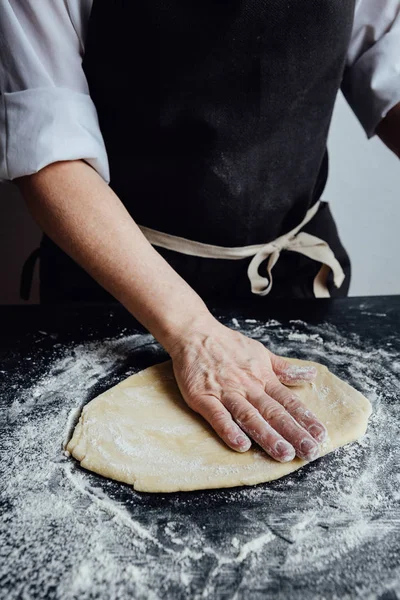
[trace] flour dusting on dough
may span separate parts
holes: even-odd
[[[133,485],[136,490],[150,492],[170,492],[252,485],[277,479],[302,467],[305,463],[298,459],[279,464],[254,446],[246,453],[237,453],[226,447],[203,419],[186,406],[175,380],[171,362],[167,361],[153,366],[122,381],[93,400],[85,406],[67,449],[80,463],[82,467],[113,479]],[[327,426],[328,438],[320,450],[321,455],[360,438],[365,432],[372,407],[365,397],[329,372],[325,366],[307,362],[293,363],[284,373],[293,382],[311,371],[315,377],[313,381],[294,388],[298,398]],[[137,399],[142,394],[143,401]]]

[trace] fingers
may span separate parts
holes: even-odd
[[[274,372],[282,383],[289,386],[293,386],[312,381],[317,377],[317,371],[314,366],[302,365],[296,365],[274,354],[270,353],[270,358]]]
[[[316,459],[319,455],[319,446],[312,434],[321,431],[325,434],[326,430],[322,424],[302,405],[300,401],[278,382],[273,391],[274,398],[264,392],[253,394],[247,398],[237,393],[232,392],[223,396],[221,401],[215,397],[206,395],[190,403],[191,408],[203,416],[223,441],[231,448],[239,452],[246,452],[251,446],[250,437],[273,458],[280,462],[286,462],[294,459],[296,455],[303,460],[310,461]]]
[[[278,381],[274,382],[269,382],[266,387],[266,393],[277,401],[305,431],[307,431],[318,443],[322,443],[327,437],[327,430],[321,421],[300,401],[298,397],[294,394]]]
[[[231,415],[219,400],[213,396],[205,395],[190,402],[189,406],[203,417],[211,426],[220,438],[232,449],[239,452],[246,452],[251,446],[251,441],[233,420]]]
[[[290,386],[298,385],[302,383],[313,381],[317,374],[316,368],[312,366],[301,366],[293,364],[278,356],[271,353],[271,361],[274,371],[281,383],[275,382],[268,382],[266,388],[266,392],[280,403],[305,430],[319,443],[323,442],[327,436],[327,431],[325,427],[310,410],[305,407],[296,396],[289,391],[283,384]]]
[[[305,430],[279,402],[267,394],[264,393],[250,399],[258,410],[262,418],[277,432],[292,445],[298,457],[307,461],[315,460],[319,455],[319,445],[310,433]]]
[[[232,415],[235,420],[246,433],[268,453],[271,457],[280,462],[287,462],[291,460],[295,457],[295,451],[292,445],[275,429],[273,425],[267,422],[256,408],[247,399],[242,396],[233,392],[223,396],[222,401],[224,405]],[[283,413],[284,409],[280,407]],[[291,419],[289,414],[287,418]]]
[[[246,452],[251,446],[251,438],[273,458],[281,462],[291,461],[296,456],[309,462],[319,456],[319,444],[328,436],[325,427],[300,401],[285,385],[297,385],[301,382],[312,381],[317,373],[315,367],[299,367],[268,351],[271,362],[266,370],[262,366],[262,359],[259,363],[259,374],[253,364],[259,362],[253,359],[250,370],[247,360],[243,374],[233,371],[231,375],[225,373],[217,385],[213,387],[214,380],[208,381],[202,396],[191,392],[184,395],[187,404],[207,421],[223,441],[232,449],[239,452]]]

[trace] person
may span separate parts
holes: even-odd
[[[1,46],[0,177],[17,183],[33,216],[45,232],[40,250],[40,291],[42,303],[101,301],[113,296],[149,330],[171,355],[177,382],[188,405],[203,416],[231,449],[245,452],[254,440],[277,461],[316,459],[327,433],[322,423],[303,406],[288,386],[315,378],[315,369],[297,370],[258,342],[224,326],[209,313],[208,305],[243,305],[256,295],[296,299],[347,295],[351,266],[326,202],[321,201],[328,168],[326,141],[336,95],[340,87],[370,137],[376,133],[400,156],[400,2],[396,0],[264,0],[181,2],[174,0],[137,2],[85,0],[2,0],[0,7]]]

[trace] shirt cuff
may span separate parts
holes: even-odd
[[[107,154],[99,126],[96,109],[90,96],[65,88],[50,87],[0,94],[0,179],[10,180],[37,172],[46,166],[57,161],[76,160],[82,159],[94,168],[108,184],[110,178]]]
[[[399,59],[400,53],[400,28],[398,25],[369,49],[350,67],[346,69],[342,86],[342,90],[348,102],[364,128],[368,137],[371,138],[375,133],[376,128],[381,121],[394,106],[400,102],[400,63]]]

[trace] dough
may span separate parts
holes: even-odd
[[[288,463],[277,463],[256,446],[242,455],[226,447],[204,420],[186,406],[174,378],[172,364],[168,361],[149,368],[128,378],[91,401],[84,408],[67,449],[84,468],[113,479],[130,484],[138,491],[153,492],[170,492],[252,485],[277,479],[303,466],[306,462],[296,458]],[[326,367],[316,363],[290,359],[293,364],[317,366],[318,374],[315,382],[292,388],[304,402],[328,428],[329,437],[321,449],[321,455],[360,437],[365,433],[371,409],[369,401],[360,393],[332,374]]]

